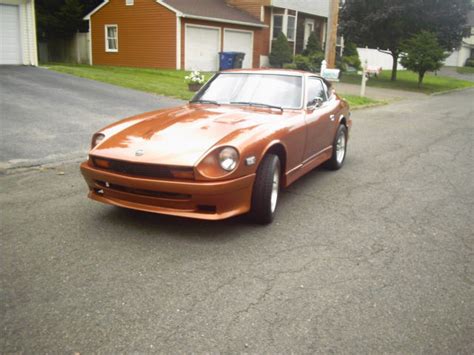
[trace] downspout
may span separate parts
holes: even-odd
[[[182,46],[181,39],[181,26],[182,28],[181,21],[181,15],[180,13],[176,13],[176,68],[177,70],[181,70],[182,55],[181,44]]]

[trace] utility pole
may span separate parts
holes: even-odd
[[[328,27],[325,54],[326,59],[328,68],[335,68],[336,62],[336,51],[337,37],[337,33],[339,18],[339,0],[326,0],[329,1],[329,10]]]

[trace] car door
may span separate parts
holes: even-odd
[[[327,87],[321,79],[317,77],[308,77],[306,86],[307,96],[307,102],[305,115],[305,119],[307,127],[307,133],[305,153],[305,161],[315,157],[332,145],[334,127],[336,119],[337,103],[333,98],[328,99]],[[313,106],[316,99],[322,100],[318,107]]]

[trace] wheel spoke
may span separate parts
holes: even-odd
[[[341,132],[338,137],[337,141],[336,142],[336,158],[338,163],[340,164],[343,162],[345,155],[345,150],[346,140],[344,132]]]
[[[272,184],[271,201],[271,212],[273,213],[276,209],[277,202],[278,198],[279,190],[279,178],[280,178],[278,169],[277,171],[276,169],[273,176]]]

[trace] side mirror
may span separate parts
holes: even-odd
[[[307,108],[308,110],[313,111],[320,107],[323,104],[324,100],[320,97],[318,97],[313,100],[309,102],[308,101]]]

